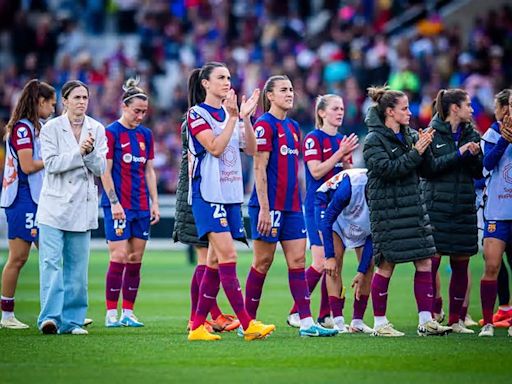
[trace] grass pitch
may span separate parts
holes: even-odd
[[[88,336],[44,336],[39,334],[35,326],[39,305],[37,252],[33,254],[22,272],[16,296],[16,314],[19,319],[30,324],[31,329],[17,331],[0,328],[0,383],[148,383],[159,382],[200,383],[331,383],[409,382],[422,383],[457,382],[466,383],[509,383],[511,340],[503,329],[496,329],[496,337],[483,339],[473,335],[450,335],[446,337],[419,338],[416,334],[417,317],[413,291],[413,264],[398,266],[390,285],[390,299],[388,305],[388,317],[398,329],[407,332],[404,338],[389,339],[347,334],[325,339],[305,339],[298,337],[296,329],[289,328],[285,322],[291,302],[284,259],[279,253],[267,279],[258,317],[265,322],[277,324],[277,331],[264,341],[245,342],[232,333],[222,335],[222,341],[213,343],[187,342],[185,329],[189,313],[189,282],[194,268],[186,263],[184,252],[166,252],[148,251],[144,259],[142,282],[136,305],[136,313],[146,326],[139,329],[107,329],[103,326],[104,314],[104,278],[108,260],[106,252],[96,252],[91,255],[89,274],[89,317],[95,319]],[[471,313],[474,319],[480,318],[479,283],[483,262],[481,256],[475,256],[471,263],[473,272]],[[345,258],[344,281],[348,285],[356,268],[355,255],[349,252]],[[242,286],[250,264],[251,253],[241,253],[238,269]],[[446,309],[449,272],[445,259],[440,269]],[[344,315],[347,320],[351,320],[352,304],[352,290],[348,289]],[[232,312],[221,290],[219,302],[224,312]],[[313,314],[318,314],[319,292],[313,294]],[[369,326],[373,325],[370,301],[365,320]]]

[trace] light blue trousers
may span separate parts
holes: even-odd
[[[88,267],[91,231],[79,232],[64,231],[44,224],[39,224],[39,259],[40,281],[40,299],[41,311],[38,318],[38,328],[46,320],[53,320],[57,325],[59,333],[69,333],[72,329],[83,326],[88,304],[87,291],[88,273]]]

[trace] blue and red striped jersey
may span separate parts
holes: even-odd
[[[25,149],[30,149],[34,150],[34,139],[31,130],[27,125],[22,122],[17,122],[12,129],[12,132],[9,136],[10,145],[13,151],[16,151],[13,155],[18,161],[18,177],[19,181],[18,188],[23,187],[28,187],[28,175],[24,173],[21,167],[21,163],[19,161],[18,151]]]
[[[127,128],[117,121],[109,125],[106,129],[107,144],[108,146],[107,159],[113,160],[112,172],[112,176],[116,193],[123,208],[133,210],[149,210],[149,193],[145,174],[146,164],[148,160],[154,159],[154,143],[152,133],[150,129],[141,125],[133,129]],[[104,190],[102,197],[101,206],[110,206],[109,200]]]
[[[255,133],[257,140],[258,151],[266,152],[270,152],[269,160],[266,171],[267,175],[269,206],[270,210],[291,211],[298,212],[302,211],[302,201],[299,186],[299,181],[298,170],[301,135],[297,121],[287,118],[283,120],[278,119],[268,112],[259,117],[254,126]],[[249,206],[259,206],[259,205],[255,186],[249,201]]]
[[[308,161],[316,160],[323,162],[327,160],[339,149],[340,143],[343,138],[343,134],[337,133],[336,135],[332,136],[319,129],[315,129],[307,134],[304,140],[303,147],[303,151],[305,164],[306,184],[306,189],[305,206],[307,211],[309,208],[314,211],[315,192],[322,184],[343,170],[342,162],[337,163],[336,166],[320,179],[316,180],[311,174],[307,165]]]

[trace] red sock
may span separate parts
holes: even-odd
[[[118,302],[121,290],[123,279],[123,273],[125,269],[125,264],[112,261],[110,261],[108,269],[106,275],[106,289],[105,293],[106,297],[106,306],[107,310],[117,309]]]
[[[194,321],[194,316],[197,309],[198,300],[200,283],[206,269],[206,265],[197,265],[193,274],[191,282],[190,294],[191,300],[191,306],[190,321]]]

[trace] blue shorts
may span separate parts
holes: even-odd
[[[115,241],[126,240],[132,238],[139,238],[145,240],[149,240],[150,228],[150,211],[129,210],[125,210],[126,220],[115,220],[112,218],[111,207],[107,206],[108,207],[103,207],[104,211],[104,224],[106,240],[111,241]]]
[[[230,232],[233,239],[236,239],[245,241],[246,237],[241,208],[241,204],[229,204],[213,203],[207,202],[199,196],[193,196],[192,201],[192,210],[199,239],[203,240],[207,240],[207,234],[211,232],[215,233]]]
[[[10,207],[5,208],[8,227],[8,239],[14,239],[19,238],[28,242],[38,242],[38,235],[39,231],[36,222],[37,204],[34,203],[31,197],[26,197],[18,196]]]
[[[501,240],[506,243],[512,243],[512,221],[509,220],[505,221],[490,221],[486,220],[484,227],[484,233],[483,238],[495,238]]]
[[[319,229],[318,222],[316,218],[316,206],[315,211],[311,212],[306,211],[305,218],[305,222],[310,245],[311,246],[323,246],[322,240],[319,234]]]
[[[260,240],[271,243],[275,243],[279,241],[285,241],[289,240],[302,239],[307,237],[307,232],[304,219],[302,212],[295,212],[272,210],[270,212],[272,223],[271,232],[269,236],[263,236],[258,233],[257,228],[259,211],[259,207],[249,206],[249,214],[251,227],[252,237],[255,240]]]

